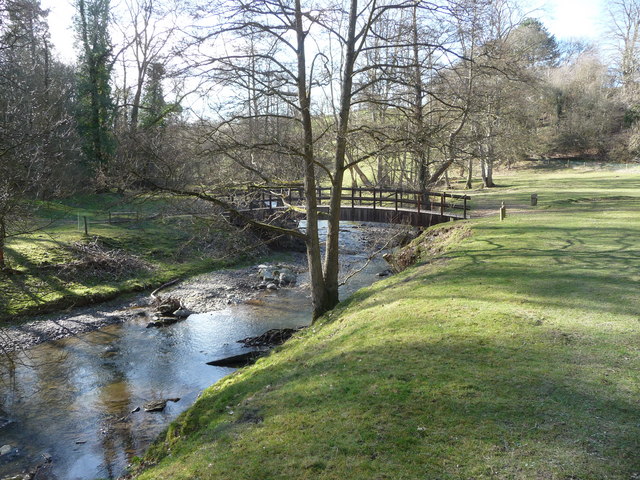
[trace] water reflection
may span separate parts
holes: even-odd
[[[143,318],[97,331],[45,344],[15,355],[13,366],[5,362],[0,375],[0,406],[14,422],[0,430],[0,444],[19,448],[20,454],[17,459],[3,463],[0,456],[0,478],[42,462],[42,453],[50,454],[53,459],[53,473],[62,479],[114,478],[120,475],[133,456],[141,454],[167,423],[194,402],[201,391],[233,370],[229,368],[208,366],[205,362],[244,351],[236,340],[262,333],[272,328],[295,327],[308,324],[311,315],[307,290],[294,288],[265,293],[256,301],[207,314],[192,315],[189,319],[166,328],[146,329],[147,320]],[[385,268],[384,262],[380,260],[371,264],[345,288],[343,296],[373,281],[376,273]],[[180,397],[177,403],[169,402],[163,412],[133,411],[148,401]],[[354,238],[343,240],[350,251],[364,251],[354,229]],[[362,253],[358,256],[345,257],[347,263],[359,263],[367,257]]]

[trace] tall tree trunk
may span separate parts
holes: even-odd
[[[492,188],[496,186],[493,180],[493,160],[492,158],[488,158],[486,162],[486,170],[483,176],[483,180],[484,186],[488,188]]]
[[[484,185],[486,186],[486,160],[484,156],[481,159],[481,176],[483,184]]]
[[[413,9],[412,20],[412,25],[414,84],[414,117],[415,127],[413,143],[414,145],[414,153],[417,163],[418,185],[419,189],[426,194],[428,186],[429,175],[428,156],[422,140],[422,136],[424,132],[424,109],[423,104],[424,94],[422,78],[422,74],[420,66],[419,43],[417,12],[418,7],[416,4]]]
[[[130,123],[130,130],[134,136],[136,132],[138,127],[139,111],[140,107],[144,83],[144,79],[146,71],[146,66],[138,66],[138,77],[134,96],[131,108]]]
[[[467,171],[467,177],[465,185],[465,189],[472,189],[473,169],[473,159],[469,158],[468,162]]]
[[[339,301],[339,295],[338,291],[339,285],[338,277],[339,273],[339,226],[342,189],[347,141],[347,136],[352,96],[353,74],[356,57],[355,46],[356,26],[358,10],[358,0],[351,0],[348,31],[346,42],[346,48],[338,121],[336,144],[336,152],[334,162],[335,172],[332,183],[324,268],[324,277],[329,309],[334,307]]]
[[[5,253],[6,231],[6,226],[4,218],[0,218],[0,271],[6,267],[5,258]]]
[[[487,148],[487,152],[485,164],[485,169],[483,169],[483,182],[485,187],[490,188],[495,187],[493,180],[493,166],[495,153],[494,152],[494,148],[490,138],[488,138]]]
[[[376,185],[381,186],[382,186],[385,181],[386,183],[385,175],[386,177],[385,170],[385,164],[383,159],[383,155],[378,155],[377,158],[377,166],[376,164],[377,177],[375,180]]]
[[[295,5],[297,45],[297,60],[298,66],[297,85],[304,136],[304,181],[307,221],[306,236],[305,240],[312,293],[312,314],[314,320],[333,307],[328,296],[323,275],[318,230],[318,223],[317,202],[315,190],[316,185],[313,143],[313,131],[310,107],[310,93],[307,89],[305,45],[305,36],[301,7],[301,0],[296,0]]]

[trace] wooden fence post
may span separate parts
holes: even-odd
[[[467,201],[468,197],[465,195],[463,199],[463,219],[467,219]]]
[[[506,208],[504,202],[502,202],[499,212],[500,214],[500,220],[503,221],[506,217]]]
[[[445,193],[443,193],[441,194],[440,211],[440,216],[443,217],[444,217],[445,211],[445,206],[446,198]]]
[[[83,216],[84,222],[84,233],[87,237],[88,235],[88,224],[87,217],[85,216]]]

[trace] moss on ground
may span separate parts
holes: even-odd
[[[636,173],[588,173],[567,171],[500,178],[503,188],[474,194],[491,209],[502,201],[523,206],[500,223],[495,215],[462,224],[471,234],[451,236],[441,249],[420,248],[417,265],[357,293],[317,323],[253,366],[242,369],[206,390],[193,407],[180,416],[147,454],[141,479],[304,479],[640,479],[640,403],[640,348],[638,293],[640,285],[640,175]],[[531,191],[540,193],[539,207],[524,209]]]

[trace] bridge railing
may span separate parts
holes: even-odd
[[[368,207],[373,209],[412,210],[421,213],[431,212],[443,216],[449,216],[466,219],[468,215],[468,196],[441,192],[425,192],[413,190],[409,190],[382,188],[360,187],[350,188],[345,186],[342,190],[342,200],[341,204],[343,208]],[[286,204],[293,205],[304,202],[304,189],[300,184],[282,187],[252,187],[248,209],[263,208],[278,208]],[[331,187],[316,187],[316,196],[319,206],[325,205],[331,198]]]
[[[468,204],[469,196],[453,194],[442,192],[425,192],[409,190],[374,188],[343,188],[342,201],[343,206],[368,206],[374,209],[379,208],[392,209],[396,211],[410,209],[419,212],[430,212],[442,215],[459,216],[467,219]]]

